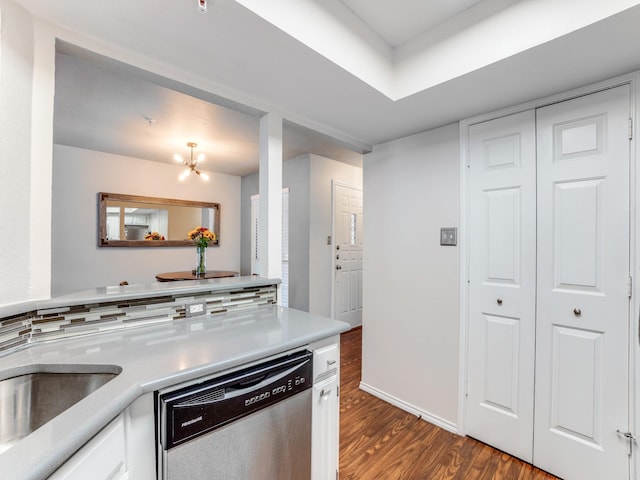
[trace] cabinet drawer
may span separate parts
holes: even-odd
[[[47,480],[85,480],[89,479],[102,480],[124,480],[128,478],[125,463],[125,435],[123,417],[120,415],[77,452]]]
[[[339,364],[339,350],[337,344],[332,344],[327,346],[314,350],[314,379],[327,376],[327,374],[336,372]]]

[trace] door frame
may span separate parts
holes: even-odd
[[[469,138],[469,126],[527,110],[535,109],[623,85],[630,85],[630,114],[633,121],[630,147],[629,186],[630,208],[629,212],[630,250],[629,254],[630,272],[633,279],[633,290],[629,312],[629,387],[630,391],[629,406],[629,416],[633,434],[640,438],[640,370],[637,365],[640,358],[640,264],[637,243],[640,238],[639,198],[640,172],[637,161],[640,156],[640,144],[637,140],[640,133],[637,102],[640,97],[640,70],[601,82],[474,117],[462,120],[459,124],[460,168],[460,256],[459,351],[457,433],[466,436],[466,394],[468,386],[469,312],[469,214],[467,190],[468,186]],[[631,478],[636,478],[640,472],[640,441],[636,441],[631,460]]]
[[[336,304],[335,274],[336,270],[336,257],[334,249],[336,236],[335,221],[335,191],[337,186],[349,188],[363,192],[363,187],[349,184],[332,179],[331,182],[331,244],[329,245],[331,248],[331,263],[330,267],[331,271],[331,318],[336,319],[336,314],[335,310]],[[363,217],[364,215],[364,207],[363,209]]]

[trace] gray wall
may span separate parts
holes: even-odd
[[[310,177],[309,172],[310,164],[309,155],[303,155],[283,163],[283,187],[289,187],[289,307],[309,312],[309,190]],[[258,172],[242,177],[242,235],[241,270],[243,274],[247,275],[251,274],[251,196],[257,194],[259,190]]]
[[[257,194],[259,190],[259,177],[258,172],[241,177],[241,254],[240,269],[241,275],[251,275],[251,270],[251,196]]]
[[[113,248],[97,247],[97,193],[101,191],[158,197],[195,200],[220,203],[220,246],[207,248],[207,268],[212,269],[239,271],[240,264],[240,177],[209,172],[210,180],[206,182],[193,176],[181,183],[178,179],[180,169],[176,166],[59,145],[54,145],[52,212],[52,295],[59,295],[89,288],[115,285],[124,280],[130,283],[155,283],[155,275],[160,272],[190,270],[195,266],[195,247]]]
[[[310,195],[310,160],[308,154],[285,162],[283,170],[283,186],[289,187],[289,306],[304,311],[309,311],[309,243],[310,221],[309,209]]]
[[[285,162],[283,166],[283,187],[289,187],[289,307],[327,316],[331,316],[331,292],[333,277],[331,267],[331,246],[327,245],[326,239],[331,233],[331,211],[332,181],[337,181],[348,185],[362,187],[362,169],[313,154],[305,154]],[[251,263],[250,253],[251,212],[250,197],[258,192],[258,173],[242,177],[242,274],[249,274]]]

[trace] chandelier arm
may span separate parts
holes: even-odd
[[[200,160],[199,156],[196,160],[194,160],[193,151],[197,144],[194,142],[188,142],[187,145],[190,149],[190,161],[183,160],[183,164],[188,167],[186,171],[179,177],[182,181],[192,171],[200,177],[201,173],[197,168]],[[208,179],[207,175],[202,174],[202,178]],[[176,154],[173,157],[177,159],[180,156]],[[201,152],[201,156],[204,158],[203,154]]]

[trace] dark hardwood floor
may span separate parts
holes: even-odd
[[[468,437],[461,437],[437,427],[395,407],[359,389],[361,374],[361,328],[342,333],[341,343],[340,455],[339,466],[341,480],[367,480],[371,479],[400,480],[549,480],[557,478],[513,457]]]

